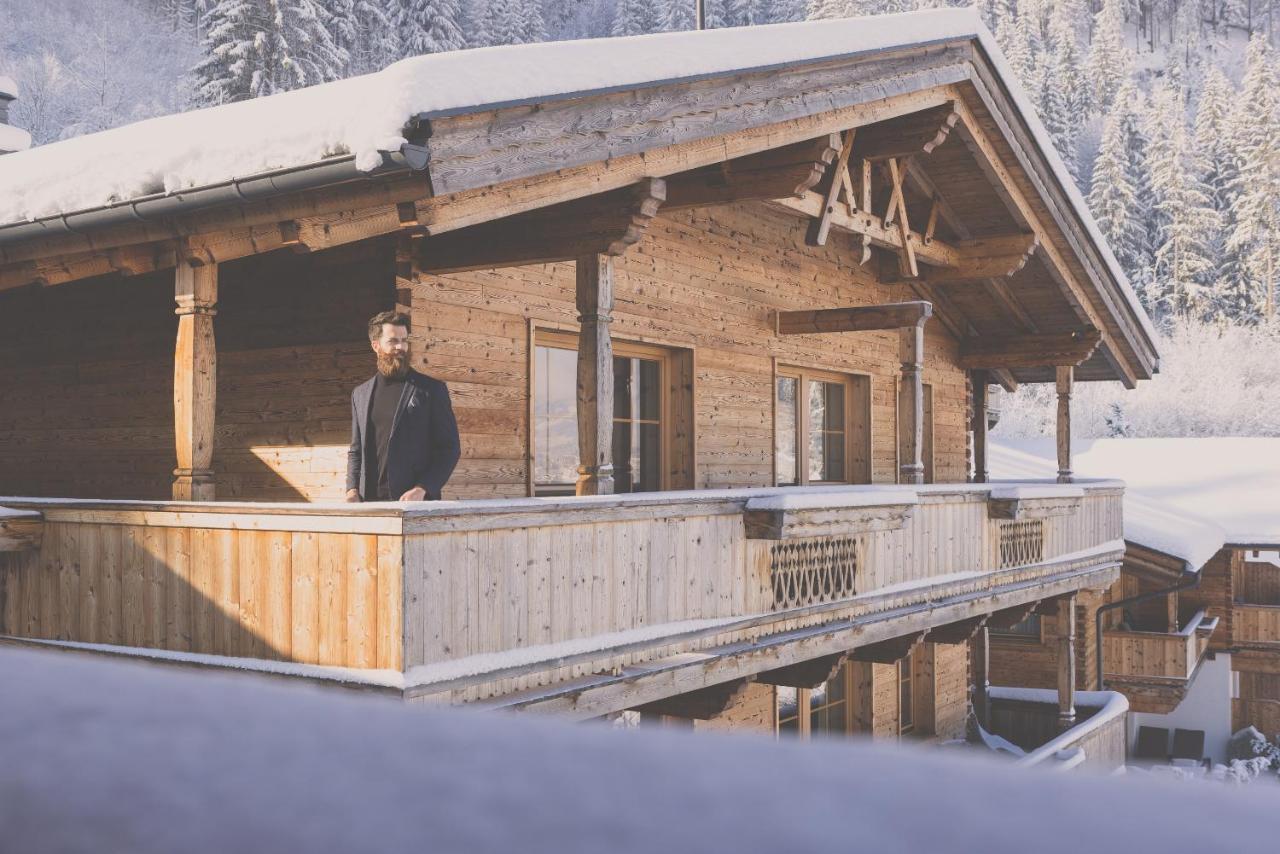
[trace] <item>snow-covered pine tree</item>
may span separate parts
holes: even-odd
[[[468,46],[462,28],[461,6],[457,0],[392,0],[391,20],[399,36],[402,56],[411,56],[455,50]]]
[[[487,0],[484,25],[487,35],[487,43],[494,45],[505,45],[523,43],[524,32],[523,21],[523,12],[524,0]]]
[[[547,31],[545,21],[543,17],[541,0],[523,0],[521,11],[521,37],[523,43],[538,43],[547,40]]]
[[[1130,77],[1132,66],[1132,54],[1125,48],[1124,37],[1123,0],[1103,0],[1103,6],[1096,16],[1093,39],[1090,48],[1087,71],[1092,88],[1093,102],[1099,112],[1105,114],[1112,104],[1119,89]]]
[[[1232,123],[1239,172],[1234,183],[1236,194],[1232,204],[1230,227],[1226,243],[1228,250],[1239,257],[1243,280],[1239,285],[1241,292],[1237,298],[1243,310],[1252,305],[1252,316],[1240,319],[1262,318],[1271,321],[1276,317],[1277,275],[1280,271],[1280,146],[1275,142],[1280,131],[1280,83],[1264,34],[1255,34],[1248,46],[1246,70]]]
[[[660,9],[661,19],[661,30],[666,31],[674,31],[697,30],[696,8],[693,0],[663,0],[665,7]]]
[[[611,31],[612,36],[632,36],[656,32],[663,28],[666,22],[660,16],[661,9],[649,0],[619,0]]]
[[[396,30],[387,14],[387,7],[379,0],[328,0],[331,17],[329,27],[336,42],[348,55],[348,67],[344,76],[367,73],[378,70],[400,58],[401,54],[399,38]]]
[[[1215,265],[1212,285],[1214,306],[1211,313],[1217,320],[1233,320],[1242,315],[1238,287],[1243,275],[1237,255],[1228,251],[1226,245],[1227,230],[1236,191],[1234,185],[1237,168],[1232,140],[1231,102],[1234,92],[1232,85],[1215,65],[1207,69],[1196,110],[1193,132],[1196,171],[1206,192],[1208,206],[1215,216],[1215,225],[1209,237],[1210,255]]]
[[[1132,109],[1133,89],[1126,84],[1115,100],[1115,108],[1105,120],[1100,149],[1093,168],[1092,187],[1088,197],[1089,207],[1102,233],[1130,280],[1137,284],[1141,278],[1140,274],[1147,260],[1143,208],[1137,196],[1134,182],[1135,164],[1130,155],[1131,137],[1136,116]]]
[[[219,0],[210,10],[206,18],[205,57],[194,69],[196,99],[202,104],[219,104],[284,91],[340,78],[347,71],[349,56],[335,40],[329,28],[330,14],[317,0]]]
[[[1147,160],[1153,194],[1153,218],[1157,242],[1154,255],[1154,269],[1147,293],[1147,308],[1159,317],[1172,315],[1202,319],[1210,314],[1212,307],[1212,280],[1214,269],[1208,237],[1214,225],[1214,215],[1208,206],[1208,197],[1194,168],[1194,161],[1185,121],[1185,97],[1181,87],[1165,85],[1154,94],[1146,121],[1149,140]]]
[[[483,47],[493,43],[488,29],[489,19],[489,9],[487,0],[462,0],[461,13],[462,30],[467,42],[467,47],[472,48]]]

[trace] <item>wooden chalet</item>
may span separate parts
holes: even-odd
[[[747,49],[721,71],[532,97],[404,118],[407,143],[374,173],[358,173],[347,155],[226,184],[0,226],[0,497],[11,511],[0,546],[0,629],[7,636],[351,682],[425,701],[472,701],[586,718],[639,709],[646,718],[780,729],[950,737],[963,733],[970,687],[984,685],[985,629],[1073,610],[1082,591],[1109,589],[1120,577],[1122,485],[1071,477],[1069,401],[1074,381],[1149,379],[1157,361],[1146,319],[989,35],[969,10],[932,10],[903,17],[645,37],[653,55],[752,38],[848,33],[848,49],[755,69]],[[412,314],[415,367],[448,383],[462,438],[463,458],[440,503],[342,505],[351,388],[374,372],[364,321],[393,306]],[[986,483],[986,388],[1056,383],[1062,448],[1057,483]],[[1063,676],[1051,717],[1072,721],[1074,680]],[[554,68],[561,45],[538,45],[509,55]],[[1074,637],[1065,635],[1056,652],[1060,672],[1073,673]],[[0,158],[0,171],[17,168],[33,151]]]

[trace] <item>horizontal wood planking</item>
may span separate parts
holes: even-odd
[[[402,665],[402,565],[399,536],[318,532],[66,522],[49,522],[41,551],[0,559],[0,586],[3,590],[0,633],[15,636],[348,667],[399,669]]]

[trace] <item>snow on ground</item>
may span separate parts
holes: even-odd
[[[276,683],[245,676],[177,673],[140,665],[24,650],[0,650],[0,683],[12,687],[0,708],[0,817],[5,849],[30,854],[57,852],[285,851],[328,852],[637,852],[667,851],[814,852],[848,848],[852,829],[859,849],[894,854],[939,851],[1025,852],[1030,839],[1042,854],[1073,854],[1102,840],[1118,850],[1271,851],[1279,823],[1274,796],[1260,791],[1195,788],[1152,780],[1020,772],[995,759],[940,751],[832,740],[802,743],[674,731],[583,726],[519,715],[405,706],[385,699]],[[1061,833],[1063,805],[1090,819],[1075,832]]]
[[[1200,439],[1102,439],[1073,442],[1073,469],[1079,477],[1118,477],[1126,483],[1124,503],[1124,535],[1128,541],[1185,560],[1194,571],[1200,569],[1237,531],[1263,524],[1270,514],[1270,525],[1280,537],[1280,465],[1275,465],[1275,481],[1268,486],[1268,479],[1229,467],[1210,474],[1216,463],[1194,455],[1227,457],[1246,452],[1231,443],[1271,442],[1275,453],[1280,454],[1280,440]],[[989,466],[993,479],[1053,478],[1057,473],[1055,439],[992,439],[989,448]],[[1196,443],[1218,443],[1222,446],[1176,446],[1163,443]],[[1247,498],[1236,495],[1237,490],[1247,494]]]

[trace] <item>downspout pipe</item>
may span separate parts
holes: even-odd
[[[1103,621],[1105,612],[1181,591],[1198,587],[1202,577],[1200,573],[1190,568],[1190,564],[1186,564],[1182,578],[1173,585],[1122,599],[1099,607],[1095,615],[1096,660],[1097,674],[1097,690],[1105,690],[1104,669]]]

